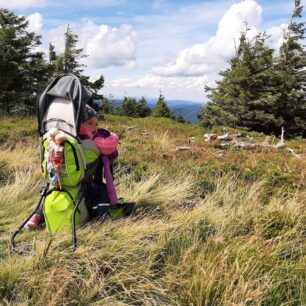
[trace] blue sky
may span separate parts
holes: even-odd
[[[289,22],[293,7],[294,0],[237,0],[193,1],[149,0],[145,1],[111,0],[61,0],[0,0],[0,7],[9,8],[17,14],[26,16],[29,20],[31,29],[42,35],[42,50],[47,50],[49,41],[53,43],[59,52],[63,49],[63,34],[67,25],[71,25],[75,33],[79,35],[79,44],[89,56],[83,61],[87,66],[86,71],[93,79],[102,73],[107,83],[101,92],[107,96],[111,94],[116,97],[127,95],[139,97],[143,95],[148,98],[157,97],[160,91],[169,99],[181,99],[205,102],[204,85],[213,85],[218,76],[218,72],[227,67],[228,60],[234,54],[234,41],[237,41],[243,25],[243,20],[248,19],[251,39],[259,31],[266,31],[271,37],[268,44],[277,49],[281,42],[282,31]],[[302,0],[304,6],[306,0]]]

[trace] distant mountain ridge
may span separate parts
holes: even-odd
[[[180,115],[181,114],[184,118],[185,120],[189,121],[194,124],[198,123],[197,114],[199,114],[200,113],[202,108],[205,104],[204,102],[202,103],[186,100],[166,100],[166,102],[172,113],[176,115]],[[153,110],[156,104],[157,100],[157,99],[150,98],[146,100],[150,108]],[[123,99],[117,98],[111,100],[114,106],[117,107],[121,104]]]

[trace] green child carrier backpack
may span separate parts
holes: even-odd
[[[60,76],[53,80],[39,98],[38,107],[38,129],[40,137],[41,155],[41,166],[45,184],[40,193],[40,199],[34,211],[13,234],[11,238],[11,250],[18,252],[14,240],[16,236],[35,213],[43,206],[43,211],[47,229],[51,233],[72,231],[72,247],[76,248],[76,228],[87,221],[89,216],[84,199],[84,189],[87,178],[91,177],[96,169],[99,159],[99,151],[94,142],[90,139],[82,140],[79,136],[81,121],[85,106],[93,94],[85,87],[81,84],[79,79],[74,74],[66,74]]]
[[[98,162],[99,152],[93,141],[82,141],[79,136],[79,131],[81,122],[81,118],[86,104],[92,95],[80,82],[78,78],[72,74],[68,74],[60,77],[54,80],[45,91],[40,98],[39,103],[39,128],[42,144],[42,155],[41,153],[43,175],[45,179],[49,184],[47,194],[44,200],[44,215],[47,228],[51,233],[67,231],[73,230],[75,235],[75,227],[88,220],[88,213],[84,204],[83,189],[83,183],[87,177],[92,175]],[[61,132],[63,136],[63,140],[61,144],[63,153],[63,163],[61,167],[60,175],[56,174],[56,170],[50,158],[50,146],[53,140],[50,136],[50,130]]]

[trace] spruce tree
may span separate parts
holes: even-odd
[[[268,38],[265,33],[261,34],[258,34],[255,39],[250,45],[250,50],[244,50],[244,65],[247,66],[250,74],[246,83],[247,88],[244,88],[244,94],[245,100],[241,102],[241,107],[243,110],[239,116],[239,126],[252,130],[260,132],[279,134],[281,131],[281,127],[283,124],[283,120],[277,113],[278,106],[277,101],[279,96],[275,73],[275,67],[273,55],[274,50],[266,46],[266,41]]]
[[[143,96],[137,103],[137,113],[138,117],[145,117],[149,116],[152,112],[150,108],[147,103],[146,99]]]
[[[114,106],[111,100],[110,100],[105,97],[103,97],[103,100],[102,98],[101,103],[98,108],[98,111],[102,112],[104,114],[114,114],[115,110]]]
[[[48,66],[45,62],[42,52],[35,51],[36,47],[40,45],[40,37],[33,32],[28,31],[29,22],[22,16],[17,16],[13,13],[5,9],[0,9],[0,110],[3,114],[18,113],[24,114],[34,112],[36,108],[36,103],[37,97],[40,92],[42,87],[48,78]]]
[[[124,98],[119,108],[118,109],[118,113],[123,116],[136,117],[138,117],[137,102],[135,98],[129,97],[124,97]]]
[[[73,73],[77,75],[78,76],[80,76],[83,71],[84,64],[80,64],[78,61],[87,56],[83,54],[83,49],[81,48],[77,48],[78,36],[72,32],[72,30],[68,24],[66,31],[64,35],[65,39],[65,49],[63,55],[62,53],[63,63],[63,73]]]
[[[242,33],[236,55],[232,58],[228,69],[220,73],[222,79],[216,82],[217,86],[213,88],[205,87],[208,94],[209,102],[198,116],[201,125],[205,127],[211,127],[215,125],[229,126],[238,128],[242,127],[251,130],[267,133],[280,134],[283,126],[287,134],[293,136],[299,134],[306,136],[306,56],[305,47],[302,43],[305,39],[305,22],[300,22],[303,7],[300,0],[295,0],[295,6],[290,24],[284,36],[284,42],[280,49],[279,56],[275,58],[272,50],[266,46],[267,35],[263,34],[258,34],[254,41],[250,41],[246,38],[247,30]]]
[[[186,121],[182,115],[183,114],[179,114],[176,119],[177,122],[182,123],[186,123]]]
[[[57,56],[54,45],[53,46],[50,42],[49,45],[49,64],[54,64],[56,62],[57,58]]]
[[[52,44],[49,45],[49,60],[54,69],[54,77],[61,74],[72,73],[79,77],[82,84],[90,89],[93,93],[93,100],[102,100],[103,96],[100,94],[98,94],[99,90],[104,86],[104,76],[100,75],[95,81],[91,81],[89,76],[84,75],[83,71],[86,66],[80,63],[80,60],[88,56],[83,53],[83,49],[77,47],[78,40],[78,36],[72,32],[72,28],[68,25],[66,31],[64,35],[65,41],[65,48],[63,54],[56,54],[56,53]]]
[[[143,97],[138,101],[137,102],[136,98],[129,97],[124,97],[124,98],[121,104],[117,109],[117,112],[119,115],[132,117],[136,118],[145,117],[149,116],[152,112],[147,103],[144,97]]]
[[[161,117],[172,118],[172,116],[169,108],[166,103],[164,96],[161,94],[160,93],[159,98],[154,109],[153,114],[154,117]]]
[[[210,101],[203,109],[201,113],[198,117],[202,126],[209,128],[216,125],[228,126],[238,128],[242,127],[251,130],[268,133],[280,131],[280,127],[283,123],[282,119],[276,115],[277,103],[277,92],[274,68],[273,49],[267,47],[265,44],[267,37],[265,34],[258,34],[252,42],[246,38],[248,29],[241,34],[240,43],[235,56],[231,59],[229,68],[219,74],[224,78],[216,82],[218,87],[214,88],[206,87],[205,89],[208,94]]]
[[[103,100],[103,95],[98,93],[101,88],[103,88],[104,84],[104,77],[105,76],[101,75],[94,81],[90,81],[90,77],[82,74],[78,76],[79,77],[82,84],[91,90],[93,94],[92,99],[95,100]]]
[[[301,22],[303,8],[300,0],[296,0],[295,5],[290,24],[284,35],[284,41],[280,49],[277,67],[277,74],[279,85],[279,93],[278,102],[279,108],[278,112],[284,121],[284,127],[287,135],[303,134],[306,137],[306,52],[303,43],[305,40],[305,22]]]

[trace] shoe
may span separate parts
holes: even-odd
[[[26,222],[25,229],[30,230],[34,230],[38,228],[40,224],[41,220],[42,219],[40,215],[36,214],[35,213],[27,223]]]
[[[128,203],[124,203],[123,210],[124,216],[126,216],[124,217],[129,216],[135,211],[136,207],[136,203],[134,202],[126,202]]]

